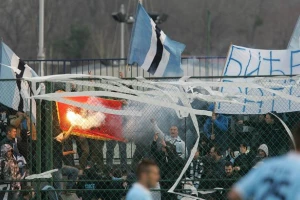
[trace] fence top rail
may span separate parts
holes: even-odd
[[[41,60],[35,59],[26,59],[23,61],[28,62],[56,62],[61,61],[59,62],[78,61],[106,61],[123,60],[127,60],[127,58],[83,58],[81,59],[45,59]],[[183,59],[181,60],[196,59],[226,59],[226,57],[222,56],[185,56],[181,58]]]
[[[274,77],[281,78],[288,78],[296,76],[299,76],[296,74],[294,75],[289,75],[291,76],[283,75],[266,75],[248,76],[190,76],[190,78],[195,79],[214,79],[231,78],[270,78]],[[163,79],[161,80],[170,79],[179,79],[183,77],[143,77],[146,79]],[[135,79],[136,78],[123,78],[129,80]]]
[[[293,75],[288,75],[290,76],[284,75],[267,75],[249,76],[190,76],[190,78],[195,79],[214,79],[231,78],[270,78],[274,77],[279,78],[289,78],[297,76],[300,76],[297,74]],[[183,77],[144,77],[145,79],[156,80],[160,80],[175,79],[179,79]],[[0,79],[0,81],[11,81],[22,80],[26,80],[23,78],[17,78],[15,79]],[[94,77],[83,77],[81,78],[71,78],[74,79],[81,79],[79,80],[85,79],[89,79],[87,80],[94,79],[98,79],[97,77],[93,78]],[[134,80],[137,78],[135,77],[131,78],[122,78],[125,80]]]

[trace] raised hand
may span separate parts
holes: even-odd
[[[156,142],[157,141],[159,137],[159,133],[155,133],[154,136],[153,140]]]

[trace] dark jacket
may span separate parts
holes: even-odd
[[[224,173],[224,169],[226,160],[223,158],[219,159],[221,160],[215,162],[213,168],[214,166],[214,178],[222,178],[222,177]]]
[[[161,171],[161,173],[162,179],[171,180],[168,185],[172,185],[175,181],[182,170],[182,169],[184,165],[184,160],[179,156],[178,155],[175,149],[167,148],[167,154],[160,149],[158,144],[156,143],[158,142],[153,141],[151,145],[151,157],[156,160],[157,163]]]
[[[236,171],[232,171],[234,172],[229,176],[228,177],[224,171],[224,175],[223,178],[226,179],[235,179],[235,183],[237,179],[241,177],[240,176]]]
[[[53,141],[53,168],[56,169],[56,168],[59,169],[62,167],[63,159],[63,150],[62,152],[63,148],[62,143],[57,141],[55,138]]]
[[[74,155],[72,154],[68,154],[70,155],[64,155],[63,157],[63,161],[64,165],[73,166],[75,166],[74,159]],[[73,142],[71,138],[68,138],[68,139],[64,141],[62,147],[63,145],[63,152],[72,151],[73,151]]]
[[[277,121],[276,120],[274,124],[265,124],[265,129],[261,134],[259,140],[260,140],[260,144],[265,144],[268,146],[269,150],[269,154],[270,156],[274,156],[281,155],[289,151],[289,150],[291,146],[291,141],[289,137],[281,123]]]
[[[248,153],[244,153],[239,155],[235,160],[234,165],[236,167],[240,167],[239,175],[243,176],[244,175],[252,168],[252,164],[253,158],[252,154],[249,151]]]
[[[218,179],[223,177],[224,172],[224,168],[226,160],[223,158],[222,158],[218,161],[216,161],[213,159],[209,157],[208,157],[205,166],[206,164],[205,169],[206,169],[204,173],[207,175],[204,177],[209,178]]]
[[[225,172],[225,168],[224,166],[223,176],[222,174],[221,180],[218,181],[214,187],[229,188],[231,188],[235,182],[237,182],[240,177],[239,173],[238,173],[235,171],[234,170],[231,176],[227,176]]]
[[[97,173],[97,169],[94,167],[90,167],[92,168],[84,170],[84,175],[79,178],[80,181],[78,182],[77,187],[79,190],[78,189],[76,193],[77,193],[78,197],[83,197],[83,199],[88,200],[97,199],[101,198],[102,199],[107,199],[111,196],[113,196],[113,190],[112,193],[109,189],[111,182],[108,177],[105,177]],[[102,191],[99,190],[102,189]]]

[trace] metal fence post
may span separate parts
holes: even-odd
[[[53,137],[52,130],[53,132],[52,117],[52,111],[53,103],[52,101],[48,101],[46,102],[48,111],[49,112],[45,113],[48,117],[48,120],[45,120],[45,129],[44,133],[45,139],[45,155],[47,159],[46,160],[46,170],[50,170],[53,169],[53,147],[52,145],[53,141]],[[46,88],[46,93],[51,93],[53,90],[53,83],[49,82],[48,81]]]
[[[37,174],[41,173],[42,155],[41,156],[42,145],[42,141],[41,126],[42,122],[41,118],[42,100],[38,100],[37,103],[36,123],[36,127],[37,135],[36,144],[35,167],[36,165],[34,173],[38,173]],[[36,190],[36,199],[39,200],[41,199],[41,191],[39,180],[37,181],[39,182],[34,182],[34,183]],[[34,163],[34,161],[31,162]],[[31,169],[32,171],[32,166]],[[31,158],[33,158],[32,156]]]
[[[28,166],[30,167],[29,171],[31,172],[29,173],[32,173],[33,159],[32,154],[33,150],[32,146],[33,148],[32,135],[32,124],[33,126],[32,121],[32,101],[33,101],[31,98],[30,103],[30,110],[29,117],[31,120],[30,119],[30,124],[29,126],[31,127],[27,127],[31,130],[30,136],[31,137],[27,138],[27,142],[29,145],[27,149],[28,157]],[[32,83],[30,81],[29,83],[30,87],[32,87]],[[32,93],[30,93],[30,98],[32,95]]]
[[[41,173],[41,142],[42,138],[40,137],[42,136],[41,131],[41,124],[42,122],[41,117],[41,113],[42,105],[41,107],[42,100],[40,100],[38,101],[37,112],[37,117],[36,121],[37,129],[37,133],[36,150],[36,173]]]

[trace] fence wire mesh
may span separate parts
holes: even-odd
[[[58,98],[52,94],[46,100],[36,100],[36,118],[35,123],[32,114],[32,102],[27,105],[27,112],[18,112],[19,104],[14,109],[1,104],[1,119],[0,123],[1,133],[1,172],[0,199],[50,199],[117,200],[124,199],[128,190],[137,179],[135,172],[138,163],[143,159],[147,158],[155,160],[160,169],[160,180],[151,191],[153,199],[160,200],[182,199],[183,196],[167,192],[177,180],[183,169],[189,157],[198,137],[191,116],[181,117],[173,109],[165,106],[173,100],[154,91],[149,83],[143,81],[144,87],[139,86],[135,80],[127,80],[122,83],[113,83],[102,80],[72,80],[70,81],[45,82],[46,88],[46,94],[55,93],[73,92],[75,97],[64,98],[73,105],[62,102],[55,102],[52,98]],[[281,122],[272,113],[264,113],[247,115],[243,113],[232,115],[213,112],[212,116],[196,115],[200,133],[200,140],[191,162],[175,189],[178,192],[205,199],[226,199],[227,191],[233,184],[250,170],[262,164],[267,158],[284,154],[293,148],[291,140]],[[118,89],[123,90],[123,94],[130,94],[130,90],[135,90],[137,98],[156,95],[153,101],[157,100],[162,105],[156,105],[134,99],[128,100],[122,96],[118,97],[113,97],[112,93],[119,94]],[[299,112],[285,112],[276,114],[291,128],[298,120]],[[198,99],[194,99],[191,104],[193,109],[214,111],[216,104]],[[106,92],[111,91],[110,95],[95,95],[91,97],[87,93],[78,98],[78,92]],[[161,85],[160,92],[166,91],[176,93],[179,89],[175,86],[165,86]],[[1,93],[1,102],[15,101],[18,95],[13,98],[7,93]],[[1,87],[7,87],[16,80],[2,80]],[[154,80],[148,81],[166,82],[175,81],[175,79]],[[124,115],[115,115],[113,110],[122,111]],[[46,172],[54,169],[59,169],[50,176]],[[206,93],[199,89],[198,92]],[[39,177],[33,176],[40,173]]]

